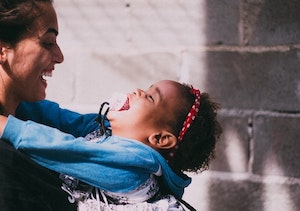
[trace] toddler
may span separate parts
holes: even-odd
[[[0,130],[2,139],[11,142],[16,149],[24,151],[38,164],[62,174],[64,179],[68,179],[68,175],[100,189],[103,197],[116,204],[130,204],[155,201],[162,195],[171,194],[178,198],[182,197],[185,188],[190,184],[191,180],[184,172],[200,172],[208,168],[209,161],[213,158],[215,145],[221,133],[221,129],[216,117],[218,107],[216,103],[212,102],[207,93],[202,93],[193,87],[168,80],[163,80],[154,84],[146,91],[138,89],[127,95],[126,99],[121,108],[110,108],[103,115],[99,114],[97,119],[100,124],[99,132],[89,136],[89,141],[84,138],[77,138],[53,128],[30,121],[25,122],[17,119],[12,116],[0,118]],[[110,125],[104,124],[108,120]]]

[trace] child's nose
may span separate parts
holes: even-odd
[[[146,95],[146,94],[143,90],[139,89],[136,89],[134,93],[138,96],[141,97]]]

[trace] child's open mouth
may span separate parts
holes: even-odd
[[[119,111],[128,110],[130,107],[129,103],[129,99],[127,95],[126,94],[114,93],[112,97],[110,98],[109,102],[109,106],[111,111]]]
[[[128,96],[125,102],[121,108],[120,107],[119,111],[128,110],[130,107],[129,103],[129,99]]]

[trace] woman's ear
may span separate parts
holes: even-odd
[[[6,61],[7,57],[7,53],[8,47],[2,42],[0,42],[0,59],[1,63],[4,63]]]
[[[155,148],[162,149],[169,149],[173,147],[177,144],[177,137],[173,134],[167,131],[163,131],[160,133],[155,133],[150,135],[148,139],[150,144]]]
[[[1,65],[4,61],[3,62],[4,58],[3,60],[4,55],[4,51],[5,49],[2,42],[0,40],[0,59]]]

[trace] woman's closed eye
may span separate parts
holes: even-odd
[[[48,49],[53,47],[53,45],[54,47],[56,43],[52,42],[45,42],[44,41],[43,46]]]
[[[56,40],[56,36],[55,36],[52,34],[47,34],[45,35],[40,38],[40,42],[42,46],[48,49],[55,47],[57,44]]]

